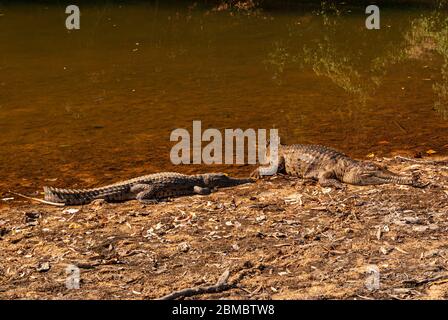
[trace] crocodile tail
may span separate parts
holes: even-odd
[[[232,178],[232,183],[233,181],[234,185],[239,185],[244,184],[251,183],[255,181],[253,178]]]
[[[62,189],[51,187],[44,187],[44,200],[59,203],[63,203],[67,205],[78,205],[87,203],[93,200],[90,195],[90,193],[86,192],[88,190],[82,190]]]
[[[80,205],[88,203],[95,199],[96,199],[102,195],[101,189],[89,189],[85,190],[69,189],[62,189],[51,187],[44,187],[44,194],[45,200],[54,202],[59,203],[63,203],[67,205]]]
[[[65,203],[65,201],[59,197],[58,196],[55,188],[46,186],[43,187],[44,191],[44,199],[47,201],[49,201],[57,203]]]
[[[79,205],[86,204],[96,199],[105,199],[113,201],[118,201],[122,200],[123,195],[129,189],[129,185],[119,185],[115,186],[109,186],[100,188],[88,189],[83,189],[79,190],[75,189],[62,189],[51,187],[44,187],[45,200],[58,203],[63,203],[67,205]]]

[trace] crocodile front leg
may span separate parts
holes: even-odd
[[[261,178],[260,170],[259,172],[260,167],[251,172],[250,177],[257,180]]]
[[[194,192],[195,193],[199,195],[207,195],[211,194],[211,192],[210,188],[197,186],[194,186],[193,190]]]
[[[333,187],[337,189],[342,189],[345,187],[339,180],[335,179],[334,174],[335,173],[328,171],[330,172],[325,172],[321,174],[319,174],[318,178],[318,182],[320,186],[325,187]]]
[[[256,179],[257,180],[263,177],[261,170],[262,171],[268,170],[273,167],[271,166],[261,166],[256,169],[250,174],[250,178]],[[276,173],[274,174],[281,173],[285,173],[285,161],[283,157],[281,157],[278,164]]]

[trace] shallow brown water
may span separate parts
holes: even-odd
[[[320,143],[335,147],[361,159],[369,154],[382,155],[408,151],[412,154],[433,150],[440,154],[448,154],[448,88],[448,49],[446,14],[441,11],[382,9],[381,31],[369,31],[364,26],[364,8],[340,8],[340,14],[318,14],[314,11],[236,13],[208,11],[200,7],[188,8],[184,5],[165,7],[148,4],[109,5],[82,6],[81,30],[68,32],[65,28],[65,8],[61,6],[27,5],[0,5],[0,194],[9,189],[34,189],[45,184],[59,185],[90,186],[151,172],[170,170],[189,172],[222,170],[242,175],[249,171],[250,167],[221,167],[173,166],[169,158],[171,130],[181,127],[191,129],[192,120],[201,120],[203,128],[278,128],[284,143]]]

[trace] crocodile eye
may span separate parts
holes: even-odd
[[[370,172],[364,172],[359,175],[364,178],[372,177],[374,175]]]
[[[373,171],[378,170],[379,167],[376,165],[371,163],[367,163],[369,164],[366,164],[366,169],[369,170]]]

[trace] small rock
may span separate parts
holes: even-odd
[[[61,212],[68,214],[74,214],[80,211],[78,210],[80,209],[70,208],[69,209],[65,209]]]
[[[189,251],[190,249],[190,245],[188,243],[184,242],[178,245],[178,250],[181,252],[185,253]]]
[[[106,204],[106,200],[102,199],[96,199],[90,203],[90,207],[95,208],[93,209],[98,209],[105,205]]]
[[[422,253],[421,258],[429,258],[434,257],[440,255],[441,252],[443,252],[443,250],[437,249],[432,249],[434,250],[430,250],[426,252]]]
[[[265,215],[261,215],[261,216],[256,217],[256,221],[258,222],[262,222],[262,221],[266,220],[266,216]]]
[[[407,217],[403,217],[400,219],[408,223],[415,224],[413,223],[417,223],[421,220],[417,217],[405,216]]]
[[[39,272],[45,272],[49,271],[51,267],[49,262],[41,262],[43,263],[39,263],[36,269]]]
[[[4,227],[0,227],[0,237],[1,237],[7,234],[7,232],[8,234],[10,230]]]
[[[41,217],[41,213],[36,211],[32,211],[30,212],[25,212],[25,222],[29,224],[31,223],[32,225],[33,223],[37,224],[36,220],[40,218]]]
[[[332,190],[332,188],[328,187],[326,188],[322,188],[322,192],[323,194],[327,194],[331,192]]]
[[[415,226],[411,229],[414,231],[419,232],[423,232],[429,229],[429,227],[427,226]]]

